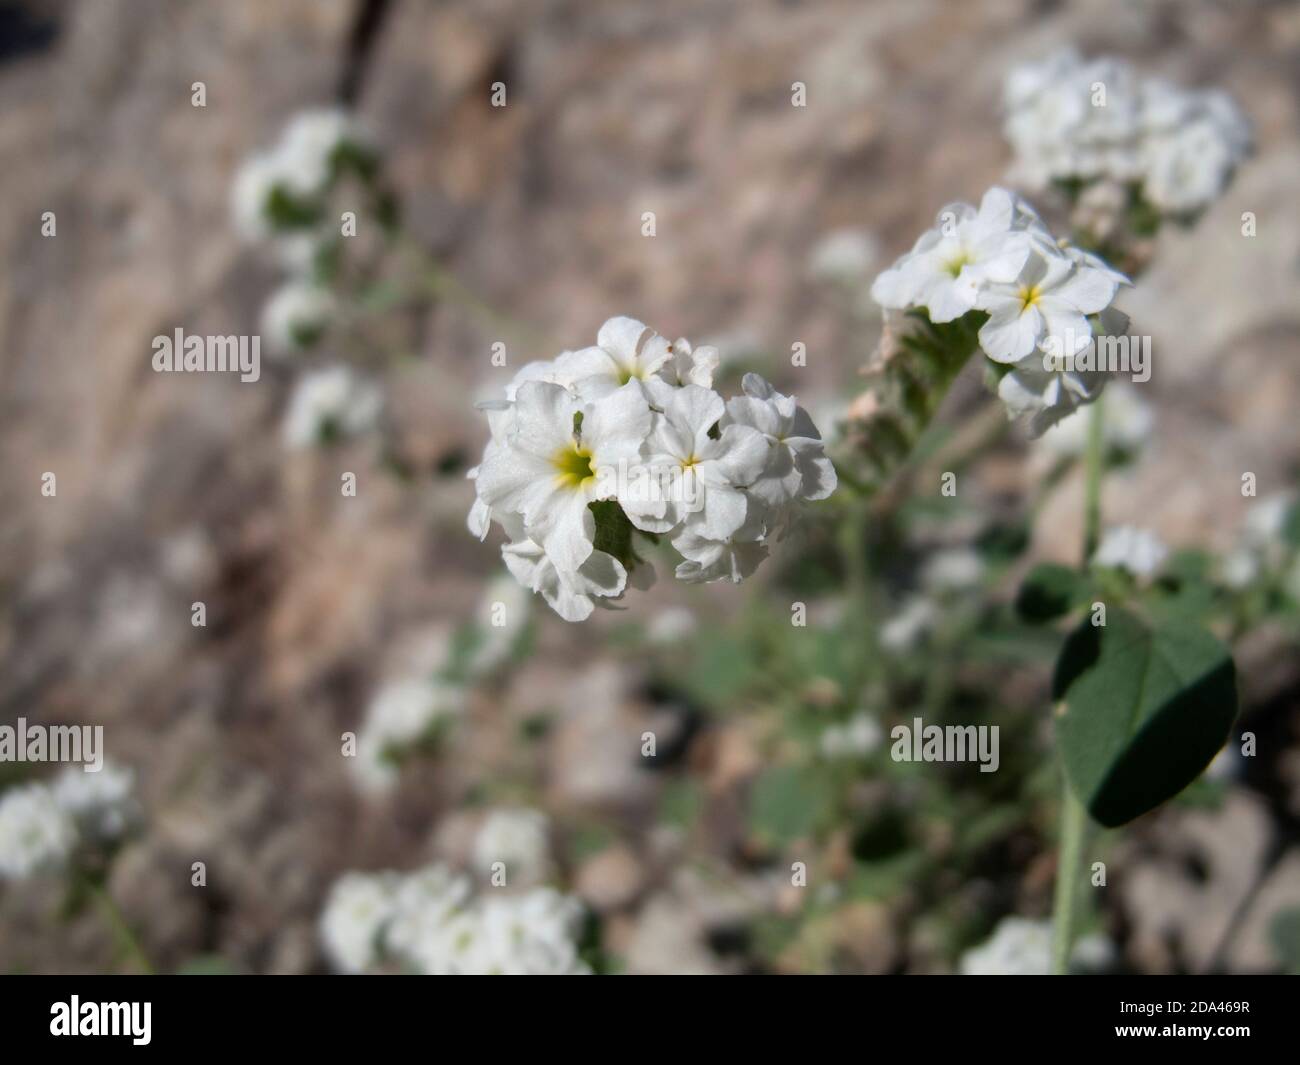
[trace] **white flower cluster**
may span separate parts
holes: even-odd
[[[953,322],[980,311],[988,316],[978,331],[979,346],[1002,372],[998,393],[1013,416],[1027,416],[1034,436],[1099,395],[1108,375],[1091,367],[1090,359],[1073,360],[1086,351],[1096,335],[1110,334],[1127,327],[1127,320],[1111,306],[1120,286],[1130,282],[1098,257],[1055,239],[1034,210],[1015,194],[996,186],[986,193],[978,209],[959,202],[940,210],[935,228],[926,231],[896,263],[876,278],[871,296],[888,310],[924,310],[934,325]]]
[[[1205,208],[1222,194],[1239,162],[1250,152],[1250,125],[1230,97],[1220,90],[1187,90],[1156,78],[1142,78],[1124,61],[1106,56],[1085,61],[1075,50],[1065,49],[1037,62],[1014,67],[1004,84],[1005,132],[1016,153],[1016,177],[1039,189],[1054,181],[1094,182],[1100,179],[1138,188],[1144,200],[1164,214],[1186,217]]]
[[[535,888],[515,895],[491,888],[486,896],[474,896],[470,880],[437,863],[412,873],[347,874],[334,885],[319,922],[322,942],[335,968],[351,974],[374,971],[389,961],[405,969],[432,975],[582,975],[591,971],[577,953],[584,911],[579,901],[549,888]]]
[[[1096,565],[1117,569],[1136,577],[1147,578],[1154,576],[1160,569],[1168,556],[1168,548],[1158,536],[1151,531],[1126,524],[1107,530],[1095,552],[1091,561]]]
[[[1219,568],[1221,580],[1230,588],[1241,590],[1266,577],[1280,577],[1293,596],[1300,597],[1300,564],[1294,545],[1287,539],[1287,527],[1297,507],[1296,496],[1290,492],[1280,492],[1260,499],[1249,508],[1235,544],[1222,560]]]
[[[0,878],[19,879],[63,871],[81,846],[102,846],[119,840],[136,826],[141,814],[133,792],[134,772],[105,762],[98,772],[88,773],[80,766],[65,767],[51,786],[41,783],[26,784],[8,791],[0,800]]]
[[[349,172],[368,180],[377,159],[369,138],[354,117],[339,109],[305,110],[290,120],[276,145],[251,157],[240,168],[233,183],[231,208],[237,229],[246,240],[262,243],[273,240],[278,258],[292,275],[264,306],[261,326],[272,354],[311,348],[335,321],[339,307],[333,294],[318,275],[320,262],[338,240],[335,217],[327,208],[327,198]]]
[[[468,528],[482,540],[495,520],[509,537],[502,554],[511,573],[568,621],[579,621],[623,594],[628,585],[644,587],[653,575],[631,546],[633,530],[669,539],[682,558],[675,575],[688,582],[738,581],[752,574],[801,502],[826,498],[836,488],[836,474],[808,412],[754,373],[744,376],[743,394],[726,401],[712,387],[718,350],[660,336],[639,321],[619,316],[601,326],[596,345],[523,367],[506,389],[504,399],[483,404],[491,434],[480,466],[469,472],[477,487]]]
[[[382,411],[383,401],[379,387],[362,378],[345,365],[336,365],[308,372],[301,377],[291,395],[282,426],[283,438],[287,446],[298,449],[335,442],[342,438],[361,434],[376,425]]]
[[[231,208],[236,226],[245,239],[256,241],[307,231],[319,223],[324,198],[341,175],[349,152],[362,159],[372,156],[369,138],[353,117],[341,109],[329,108],[303,111],[288,121],[277,144],[247,159],[236,174],[231,193]]]
[[[1001,921],[988,940],[962,955],[959,965],[961,975],[1048,975],[1051,970],[1051,922],[1008,916]],[[1093,933],[1076,940],[1070,954],[1070,972],[1078,974],[1100,973],[1111,969],[1115,964],[1117,953],[1115,944],[1102,933]]]

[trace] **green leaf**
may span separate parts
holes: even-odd
[[[780,766],[765,771],[755,780],[750,796],[750,827],[764,844],[781,845],[810,836],[829,810],[833,799],[828,780],[823,775],[791,766]]]
[[[1069,636],[1058,659],[1053,684],[1054,698],[1065,701],[1058,717],[1057,730],[1065,767],[1072,787],[1095,820],[1108,827],[1121,825],[1156,807],[1194,781],[1223,745],[1237,710],[1235,668],[1229,651],[1213,635],[1194,625],[1175,619],[1154,627],[1125,610],[1112,610],[1106,626],[1095,626],[1086,618]]]
[[[1085,580],[1075,569],[1056,563],[1041,563],[1032,569],[1019,589],[1014,608],[1023,620],[1033,623],[1040,623],[1052,620],[1066,614],[1081,597],[1085,589]]]
[[[1270,924],[1269,935],[1275,953],[1287,974],[1300,975],[1300,908],[1291,908],[1277,912]]]

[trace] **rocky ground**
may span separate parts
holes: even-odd
[[[716,969],[698,930],[740,899],[720,898],[671,863],[674,841],[644,824],[660,781],[618,759],[620,738],[654,716],[624,672],[602,660],[600,631],[543,620],[540,653],[506,689],[478,699],[457,753],[433,779],[387,800],[361,800],[338,755],[339,732],[357,725],[369,694],[413,643],[473,611],[498,559],[463,530],[471,489],[457,478],[415,493],[373,472],[354,501],[337,499],[338,471],[368,467],[360,448],[287,459],[277,437],[288,375],[271,366],[257,385],[150,372],[150,338],[179,326],[201,335],[251,331],[274,271],[235,236],[227,205],[233,170],[295,111],[350,93],[386,151],[413,230],[464,283],[530,329],[509,343],[512,365],[589,342],[606,316],[632,313],[664,332],[779,353],[802,341],[810,357],[798,390],[815,401],[842,392],[876,341],[875,324],[845,311],[808,277],[809,251],[832,229],[857,227],[882,267],[951,199],[976,199],[1009,165],[996,107],[1006,65],[1063,43],[1125,55],[1152,73],[1230,89],[1257,125],[1258,155],[1195,231],[1172,235],[1126,307],[1154,340],[1157,435],[1144,461],[1108,486],[1107,515],[1141,519],[1173,543],[1226,544],[1240,516],[1239,474],[1255,471],[1263,493],[1293,483],[1300,446],[1299,302],[1300,10],[1293,3],[1002,0],[877,2],[473,0],[447,3],[68,1],[0,9],[0,149],[6,162],[0,240],[8,266],[0,285],[0,691],[4,718],[104,722],[112,755],[138,769],[152,828],[116,869],[113,888],[162,965],[213,952],[250,971],[301,972],[322,967],[313,925],[328,883],[343,868],[396,866],[456,851],[469,813],[448,808],[470,781],[513,770],[538,781],[557,812],[613,811],[643,833],[576,873],[580,891],[616,916],[612,933],[636,969]],[[1210,964],[1221,931],[1282,829],[1269,800],[1243,788],[1219,813],[1164,812],[1135,834],[1142,856],[1123,901],[1138,965]],[[411,323],[412,353],[387,379],[405,448],[426,463],[481,446],[482,430],[468,400],[491,376],[492,327],[454,301],[437,303]],[[50,933],[45,898],[0,889],[0,968],[98,970],[110,952],[106,935],[89,916]],[[1270,871],[1229,967],[1261,966],[1262,923],[1281,903],[1300,901],[1300,859],[1293,851]],[[1073,552],[1079,491],[1061,490],[1039,524],[1039,554]],[[526,766],[510,749],[512,730],[538,706],[571,707]],[[711,739],[706,764],[718,780],[740,779],[753,752],[730,724]],[[887,926],[865,914],[863,966],[894,964]],[[655,598],[725,612],[735,596],[662,587]],[[1264,692],[1292,690],[1293,664],[1262,661]],[[208,862],[209,889],[190,888],[193,860]],[[209,604],[206,630],[188,624],[194,600]],[[487,105],[494,81],[508,84],[508,107]],[[792,82],[807,83],[808,107],[790,107]],[[57,497],[40,495],[42,472],[57,472]],[[1258,236],[1239,236],[1245,210],[1258,216]],[[655,238],[641,237],[642,212],[656,212]],[[193,82],[206,82],[207,107],[191,106]],[[40,235],[44,211],[56,214],[57,237]]]

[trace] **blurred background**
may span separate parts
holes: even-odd
[[[601,321],[619,313],[720,349],[732,383],[752,367],[799,396],[825,430],[850,403],[881,328],[868,285],[951,200],[974,201],[1009,168],[998,103],[1007,67],[1064,45],[1127,57],[1141,72],[1229,90],[1254,122],[1258,152],[1197,228],[1162,233],[1152,268],[1123,304],[1155,346],[1151,433],[1105,489],[1106,521],[1147,524],[1172,546],[1229,552],[1246,517],[1240,473],[1254,471],[1263,496],[1293,487],[1299,454],[1300,6],[1287,2],[661,0],[657,2],[334,0],[0,2],[0,139],[4,162],[0,304],[0,720],[103,724],[109,758],[135,771],[142,827],[113,860],[108,886],[156,967],[287,973],[328,970],[317,925],[330,886],[348,870],[413,869],[435,859],[468,869],[482,820],[497,807],[543,810],[554,879],[594,914],[597,968],[634,972],[948,972],[1008,914],[1042,919],[1051,908],[1055,787],[1047,690],[1054,640],[1008,621],[1007,605],[1029,560],[1077,560],[1082,492],[1076,468],[1041,493],[1047,461],[1012,428],[971,456],[958,516],[896,506],[866,530],[877,588],[868,626],[896,621],[926,580],[953,596],[923,650],[896,626],[892,659],[845,609],[832,504],[743,586],[682,586],[661,563],[658,585],[579,625],[512,607],[509,651],[460,675],[464,697],[453,722],[380,788],[361,780],[339,748],[386,686],[445,664],[501,595],[498,541],[479,544],[464,526],[487,426],[473,406],[527,361],[592,343]],[[1300,665],[1293,626],[1269,619],[1234,644],[1257,756],[1230,758],[1181,798],[1096,843],[1110,876],[1092,901],[1088,929],[1108,944],[1103,967],[1144,972],[1273,971],[1286,966],[1287,914],[1300,905]],[[231,224],[231,184],[238,167],[304,108],[350,105],[374,138],[407,232],[439,270],[422,298],[384,305],[372,348],[263,359],[261,380],[151,372],[154,335],[252,333],[283,271]],[[0,882],[0,970],[24,972],[129,970],[106,925],[27,883]],[[280,426],[301,361],[351,360],[383,386],[386,444],[362,437],[327,449],[286,449]],[[1002,770],[900,765],[887,758],[889,724],[953,707],[1002,726]],[[988,402],[976,373],[960,380],[940,419],[957,425]],[[934,576],[933,558],[959,550],[978,559],[976,578]],[[5,763],[0,785],[45,777],[47,767]],[[790,629],[792,602],[807,603],[809,627]],[[809,865],[809,888],[791,888],[793,861]],[[1256,212],[1258,236],[1240,238],[1241,212]],[[357,497],[340,497],[341,473],[357,473]],[[57,472],[57,497],[41,495],[42,472]],[[192,862],[206,862],[207,887],[191,886]],[[807,107],[791,107],[793,82],[807,84]],[[807,367],[789,365],[793,344],[806,344]]]

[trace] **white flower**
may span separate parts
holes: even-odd
[[[1260,499],[1247,510],[1243,526],[1243,536],[1249,542],[1258,546],[1265,546],[1273,544],[1280,540],[1286,527],[1287,520],[1295,504],[1295,495],[1289,492],[1280,492]]]
[[[975,308],[981,282],[994,281],[1010,284],[1020,275],[1031,250],[1016,196],[996,186],[985,194],[978,211],[965,203],[947,205],[939,214],[936,227],[923,233],[910,252],[877,277],[871,288],[872,297],[887,309],[925,308],[934,323],[950,322]]]
[[[587,504],[616,495],[619,478],[601,474],[602,469],[616,472],[639,461],[641,447],[651,425],[651,411],[638,384],[630,383],[587,402],[561,386],[531,380],[519,386],[505,445],[494,450],[479,467],[476,484],[479,497],[490,507],[521,514],[527,536],[540,545],[556,567],[565,572],[575,572],[594,551],[595,519]]]
[[[427,975],[446,975],[464,972],[468,951],[477,933],[477,918],[473,912],[472,887],[467,877],[456,874],[443,865],[435,863],[397,880],[393,898],[391,920],[384,931],[383,944],[387,953]]]
[[[290,447],[301,448],[332,441],[338,437],[358,434],[370,428],[377,422],[382,406],[382,397],[377,387],[357,377],[348,367],[340,365],[310,372],[300,379],[290,399],[283,426],[283,438]]]
[[[33,783],[11,789],[0,798],[0,878],[17,880],[62,870],[79,842],[75,821],[57,802],[51,790],[43,784]]]
[[[686,338],[679,338],[669,345],[669,358],[661,366],[654,377],[646,379],[645,386],[661,407],[666,395],[662,387],[674,388],[694,385],[706,388],[712,388],[714,374],[718,370],[721,359],[719,349],[712,345],[693,346]]]
[[[1223,92],[1182,92],[1163,86],[1151,90],[1145,103],[1149,133],[1142,147],[1144,176],[1143,193],[1151,204],[1172,214],[1189,214],[1203,209],[1216,200],[1226,188],[1237,166],[1251,150],[1250,125],[1232,100]]]
[[[1155,78],[1139,78],[1127,63],[1105,56],[1087,62],[1070,49],[1011,70],[1004,87],[1005,131],[1015,151],[1017,177],[1040,189],[1053,180],[1137,183],[1146,201],[1166,214],[1185,215],[1201,210],[1221,195],[1239,162],[1251,151],[1250,126],[1233,101],[1221,92],[1185,90]]]
[[[293,279],[280,286],[273,294],[263,309],[261,327],[273,352],[282,352],[311,347],[329,327],[337,312],[337,301],[329,289],[309,282]]]
[[[879,642],[882,648],[890,652],[899,653],[912,649],[926,632],[932,629],[938,622],[939,612],[934,602],[926,597],[914,596],[905,601],[902,606],[879,630]]]
[[[1168,555],[1168,549],[1160,539],[1150,531],[1133,526],[1121,526],[1106,531],[1092,559],[1094,564],[1119,569],[1139,577],[1149,577],[1158,571]]]
[[[845,759],[869,755],[879,747],[883,739],[883,731],[877,721],[865,712],[859,712],[845,723],[831,726],[823,730],[818,745],[823,756],[829,759]]]
[[[291,191],[304,195],[317,196],[333,178],[336,153],[345,143],[363,147],[368,139],[355,119],[345,111],[335,108],[307,110],[294,116],[286,126],[276,150]]]
[[[481,599],[475,621],[480,635],[469,665],[470,672],[477,677],[487,676],[506,664],[524,632],[530,613],[529,589],[510,577],[502,576],[490,581]]]
[[[514,887],[531,887],[548,878],[551,872],[548,819],[540,811],[529,809],[501,809],[490,812],[480,828],[474,842],[474,865],[484,876],[495,877],[497,862],[504,866],[505,881],[497,886]]]
[[[733,535],[746,521],[749,499],[741,487],[757,481],[768,465],[770,446],[762,432],[735,422],[717,431],[728,409],[719,394],[696,384],[670,390],[661,413],[655,414],[643,464],[650,475],[639,480],[645,491],[625,496],[624,505],[630,520],[638,527],[653,533],[667,533],[687,521],[695,534],[720,541]]]
[[[935,593],[960,592],[976,586],[982,581],[986,566],[979,553],[970,548],[960,547],[937,552],[926,562],[921,575],[921,581],[928,590]]]
[[[960,960],[960,970],[963,975],[1046,975],[1050,972],[1051,954],[1051,923],[1046,921],[1036,921],[1012,916],[1004,918],[987,941],[965,953]]]
[[[1071,357],[1084,349],[1093,337],[1087,316],[1109,307],[1119,286],[1116,274],[1108,268],[1068,254],[1044,242],[1031,241],[1030,252],[1017,277],[1007,282],[989,279],[981,287],[973,303],[990,316],[979,332],[980,345],[992,360],[1003,363],[1017,363],[1039,350]]]
[[[60,773],[53,783],[53,796],[58,806],[72,818],[85,838],[98,842],[107,842],[119,839],[132,830],[139,821],[141,812],[134,794],[135,775],[133,770],[105,761],[97,772],[86,772],[81,766],[69,766]]]
[[[809,272],[816,279],[830,282],[857,283],[867,275],[877,261],[879,250],[877,241],[871,233],[863,230],[846,228],[832,231],[821,238],[814,246],[809,257]]]
[[[465,694],[459,687],[432,680],[419,679],[391,682],[380,689],[371,702],[357,738],[356,753],[351,765],[359,783],[368,790],[381,791],[396,783],[400,758],[412,748],[433,735],[439,725],[462,714]]]
[[[519,896],[494,892],[481,902],[479,937],[473,949],[472,972],[485,975],[577,975],[589,973],[589,967],[578,957],[577,944],[583,913],[581,904],[548,888],[538,888]]]
[[[759,478],[748,486],[748,492],[774,507],[780,507],[797,499],[812,501],[826,498],[837,488],[837,477],[830,459],[826,457],[820,434],[807,412],[791,397],[778,392],[758,374],[749,373],[741,380],[744,394],[727,402],[727,413],[732,424],[751,427],[763,435],[769,446],[768,458]]]
[[[231,211],[236,229],[246,241],[261,241],[270,236],[274,229],[271,213],[271,201],[275,188],[285,183],[280,161],[272,153],[260,153],[249,158],[239,167],[231,187]]]
[[[322,943],[333,965],[345,973],[360,973],[377,964],[381,956],[381,936],[386,925],[393,918],[397,880],[392,874],[347,873],[333,885],[320,918],[319,929]]]
[[[687,607],[669,607],[657,613],[647,626],[646,635],[649,642],[658,646],[671,646],[683,642],[691,637],[697,631],[698,625],[695,614]]]
[[[1224,556],[1220,562],[1218,568],[1220,579],[1229,588],[1239,590],[1247,587],[1255,581],[1261,572],[1261,565],[1258,553],[1245,549],[1236,549]]]
[[[673,539],[672,544],[686,560],[676,566],[675,577],[691,583],[711,583],[722,579],[736,583],[752,575],[768,554],[768,548],[760,539],[762,528],[757,524],[739,529],[730,537],[720,540],[708,539],[690,526]]]
[[[1150,406],[1142,400],[1136,388],[1122,381],[1112,381],[1107,386],[1104,423],[1104,439],[1107,447],[1129,454],[1138,452],[1149,439],[1153,428],[1154,416]],[[1086,449],[1089,417],[1087,412],[1076,409],[1047,430],[1041,438],[1042,447],[1054,454],[1063,457],[1079,457]]]
[[[653,377],[670,358],[669,341],[639,321],[626,317],[616,317],[604,322],[598,333],[596,346],[564,353],[556,361],[556,372],[571,382],[582,384],[589,395],[623,387],[633,381],[645,381]]]
[[[231,207],[237,229],[246,239],[256,241],[318,221],[319,201],[337,175],[338,151],[345,145],[351,145],[364,152],[369,152],[369,139],[353,117],[340,109],[316,109],[303,112],[292,118],[273,147],[252,156],[242,164],[232,184]],[[273,198],[279,194],[281,205],[297,218],[278,217],[273,210]]]
[[[617,599],[627,586],[628,575],[624,566],[609,554],[595,550],[572,572],[560,570],[539,544],[521,534],[521,538],[503,546],[502,553],[507,568],[521,585],[538,594],[566,621],[581,621],[589,617],[600,599]]]

